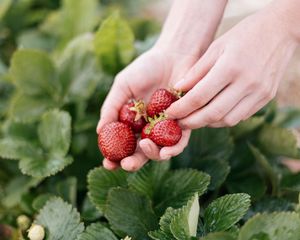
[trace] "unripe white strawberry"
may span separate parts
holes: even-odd
[[[43,240],[45,236],[45,232],[44,228],[40,225],[33,224],[28,231],[28,238],[31,240]]]
[[[19,216],[18,216],[17,220],[17,224],[19,228],[19,229],[23,230],[27,230],[29,228],[31,221],[26,215],[21,215]]]

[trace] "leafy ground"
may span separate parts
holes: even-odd
[[[296,137],[291,130],[300,127],[300,112],[297,108],[279,109],[274,102],[248,120],[231,129],[211,129],[205,128],[194,131],[188,148],[179,156],[166,163],[152,162],[136,173],[128,173],[121,170],[110,172],[100,167],[102,158],[97,147],[95,130],[101,105],[113,81],[115,74],[127,65],[137,56],[150,47],[161,28],[154,20],[140,18],[138,1],[56,0],[25,0],[15,1],[5,0],[0,2],[0,203],[0,239],[26,239],[26,231],[32,222],[42,225],[46,232],[46,240],[92,240],[96,239],[115,240],[128,236],[135,240],[157,239],[162,240],[235,240],[298,240],[300,229],[300,174],[293,173],[281,162],[286,157],[296,159],[300,158]]]

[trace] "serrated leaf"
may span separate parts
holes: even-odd
[[[23,158],[19,163],[19,167],[23,174],[29,175],[34,177],[43,178],[48,177],[55,174],[60,171],[62,171],[65,167],[69,165],[73,162],[73,158],[70,156],[63,157],[55,155],[40,155],[39,157],[35,158]]]
[[[84,229],[84,225],[80,221],[80,216],[76,209],[59,198],[50,199],[42,209],[36,218],[35,223],[44,226],[46,231],[47,239],[56,240],[77,240],[78,235],[82,233]]]
[[[299,156],[296,137],[290,130],[270,125],[265,125],[261,131],[258,137],[259,146],[265,151],[272,154],[294,158],[299,158]]]
[[[42,194],[35,198],[32,203],[32,208],[37,211],[38,211],[45,205],[47,201],[54,197],[55,197],[55,195],[50,193],[44,193],[46,194]]]
[[[75,177],[69,177],[65,179],[64,180],[57,183],[56,188],[58,195],[64,200],[70,203],[74,206],[76,206],[77,194],[77,178]]]
[[[265,117],[263,116],[254,116],[245,121],[243,121],[236,126],[231,129],[231,131],[236,139],[243,136],[255,130],[263,124],[265,120]]]
[[[126,172],[122,170],[110,171],[107,170],[102,167],[98,168],[96,168],[90,171],[88,175],[88,188],[89,192],[88,195],[92,203],[102,212],[104,212],[106,204],[107,196],[110,189],[114,187],[126,187],[127,185],[127,174]]]
[[[175,165],[179,167],[188,167],[197,168],[198,163],[199,159],[206,158],[218,158],[223,160],[227,160],[230,156],[234,148],[233,139],[230,134],[229,129],[225,128],[221,129],[207,128],[202,128],[192,132],[191,138],[189,144],[182,154],[176,157]]]
[[[161,217],[159,222],[160,228],[159,230],[152,231],[148,233],[151,238],[157,240],[162,240],[160,239],[169,240],[174,240],[175,238],[172,233],[170,227],[172,220],[180,210],[180,209],[167,208],[163,216]]]
[[[128,184],[130,188],[146,196],[147,196],[155,201],[157,193],[160,191],[162,182],[164,177],[168,171],[170,167],[170,163],[168,162],[158,163],[160,162],[151,162],[142,168],[142,169],[135,173],[129,176],[128,180]]]
[[[127,234],[135,239],[144,240],[148,239],[148,232],[153,230],[158,227],[158,223],[157,218],[154,213],[149,199],[136,193],[126,189],[119,188],[115,188],[110,190],[107,199],[107,205],[105,215],[113,229],[117,232],[124,238]]]
[[[68,44],[61,57],[58,64],[59,74],[59,78],[63,85],[63,89],[65,96],[67,102],[72,101],[86,100],[91,97],[95,90],[102,76],[101,66],[98,62],[96,57],[93,51],[93,44],[94,36],[89,33],[76,38]]]
[[[187,205],[186,205],[179,210],[173,218],[170,225],[170,228],[173,235],[177,240],[190,240],[191,237],[196,237],[198,221],[200,209],[198,197],[198,194],[195,194],[195,195],[192,199],[188,201]]]
[[[211,203],[208,206],[205,210],[204,215],[204,227],[207,232],[224,231],[228,229],[238,222],[246,213],[250,206],[250,196],[247,194],[230,194],[219,198],[215,200]]]
[[[45,52],[34,50],[28,50],[22,49],[15,52],[12,58],[10,73],[12,77],[13,81],[18,89],[20,91],[27,95],[36,96],[47,96],[55,99],[60,90],[60,86],[57,77],[55,68],[51,60]]]
[[[35,153],[40,151],[34,146],[34,145],[27,141],[18,139],[4,138],[6,139],[0,139],[0,157],[7,159],[13,159],[17,160],[23,158],[34,156],[37,154]]]
[[[230,233],[224,232],[219,232],[215,233],[211,233],[206,236],[199,239],[200,240],[235,240],[237,239],[233,237]]]
[[[241,228],[238,240],[251,240],[255,239],[274,240],[280,240],[284,239],[293,240],[299,240],[300,224],[300,219],[299,214],[294,213],[290,212],[278,212],[280,213],[264,214],[259,214],[255,216],[248,221],[247,221],[245,225]]]
[[[89,196],[86,196],[83,202],[81,212],[81,217],[85,220],[91,222],[96,220],[100,218],[103,214],[93,205],[88,197]]]
[[[39,139],[43,147],[49,152],[54,155],[65,156],[69,150],[71,139],[71,117],[68,112],[56,110],[52,110],[44,114],[42,118],[41,122],[38,128]]]
[[[9,111],[9,113],[10,117],[16,121],[23,122],[32,122],[37,120],[41,117],[43,113],[49,109],[57,105],[50,99],[49,99],[42,97],[36,97],[26,96],[23,94],[17,93],[11,100]]]
[[[177,208],[181,207],[186,204],[186,203],[196,192],[200,196],[206,191],[209,184],[210,178],[206,173],[200,172],[196,170],[182,169],[183,170],[178,170],[168,173],[161,185],[160,191],[157,195],[157,203],[155,207],[156,212],[160,215],[169,207]]]
[[[101,240],[99,239],[108,240],[118,240],[118,238],[114,235],[112,231],[102,225],[103,224],[98,223],[94,223],[87,227],[85,231],[82,233],[78,239],[79,240]]]
[[[132,60],[135,52],[134,43],[134,35],[127,22],[120,17],[119,13],[115,12],[103,22],[96,34],[94,43],[96,52],[99,56],[104,70],[109,73],[114,75],[125,66]]]

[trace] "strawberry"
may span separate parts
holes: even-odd
[[[150,119],[150,123],[147,124],[144,128],[142,132],[142,139],[144,138],[148,138],[152,140],[155,143],[160,146],[172,146],[179,142],[181,138],[182,134],[182,130],[181,129],[175,120],[167,119],[164,115],[160,115],[160,117],[152,119]]]
[[[174,91],[174,93],[169,91],[165,89],[159,89],[155,91],[151,97],[149,103],[147,107],[147,112],[148,116],[152,118],[156,115],[158,115],[168,108],[169,106],[179,98],[180,95],[181,94]]]
[[[133,154],[136,148],[137,142],[135,135],[131,128],[127,124],[119,122],[113,122],[105,125],[101,128],[98,137],[98,146],[104,157],[111,161],[117,162]]]
[[[130,126],[135,133],[140,133],[145,125],[146,125],[145,116],[145,106],[143,101],[137,101],[133,100],[126,104],[122,107],[119,113],[119,121],[124,123]]]

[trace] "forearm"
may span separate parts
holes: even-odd
[[[174,0],[174,2],[164,26],[160,37],[156,45],[165,48],[170,48],[174,51],[179,53],[196,55],[199,56],[205,51],[212,41],[219,24],[222,18],[227,1],[228,0]]]
[[[300,43],[300,0],[274,0],[270,5],[269,7],[282,23],[291,36],[293,38],[298,42],[296,43]]]

